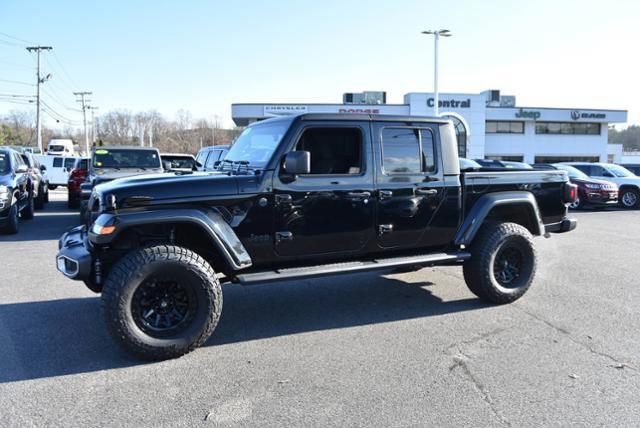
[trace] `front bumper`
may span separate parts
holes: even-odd
[[[568,232],[574,230],[577,226],[577,220],[575,219],[566,218],[560,222],[545,225],[545,229],[546,233],[561,233]]]
[[[601,192],[593,191],[590,192],[585,192],[586,202],[592,205],[617,205],[618,201],[618,191],[599,191]]]
[[[66,276],[71,279],[84,281],[89,280],[92,268],[92,255],[90,251],[90,243],[88,242],[86,230],[84,226],[79,226],[62,235],[58,243],[59,251],[56,257],[56,265],[58,270]]]

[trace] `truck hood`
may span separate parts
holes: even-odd
[[[98,184],[117,179],[121,178],[147,174],[159,173],[163,171],[160,169],[142,169],[138,168],[126,169],[113,169],[107,168],[105,169],[101,169],[96,171],[93,179],[94,184]]]
[[[172,173],[149,174],[117,179],[95,186],[95,192],[102,197],[112,194],[116,199],[116,207],[122,208],[145,205],[153,205],[169,203],[177,203],[193,201],[201,201],[211,198],[238,194],[238,176],[231,176],[227,174],[210,172],[188,174]]]

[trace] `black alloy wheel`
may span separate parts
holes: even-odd
[[[152,277],[146,279],[135,291],[131,305],[133,319],[139,328],[152,337],[165,337],[177,334],[189,326],[197,310],[198,303],[193,287],[185,287],[178,278],[164,279]]]

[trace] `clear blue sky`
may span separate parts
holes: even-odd
[[[76,1],[1,0],[0,5],[0,31],[27,41],[54,46],[55,56],[45,53],[44,70],[54,75],[47,85],[51,106],[67,117],[78,120],[80,114],[64,108],[76,105],[70,89],[94,91],[93,101],[104,112],[118,107],[134,111],[155,109],[170,117],[180,108],[189,110],[197,117],[218,115],[229,125],[231,102],[338,102],[345,91],[387,90],[389,102],[401,102],[404,92],[432,90],[432,40],[419,34],[426,28],[449,28],[455,35],[441,44],[441,91],[476,92],[491,88],[517,96],[518,105],[629,109],[629,123],[640,123],[640,1],[592,1],[406,1],[129,1],[115,0],[100,2]],[[34,58],[15,40],[0,34],[0,79],[32,82]],[[0,93],[28,93],[33,87],[0,81]],[[24,106],[0,101],[0,113]]]

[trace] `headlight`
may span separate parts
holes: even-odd
[[[598,184],[594,184],[586,183],[585,186],[586,188],[591,189],[600,189],[601,187],[602,186]]]
[[[7,186],[5,185],[0,185],[0,199],[8,199],[9,195],[9,190]]]

